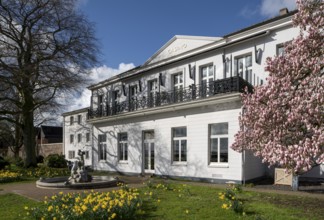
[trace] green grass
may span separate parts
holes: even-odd
[[[300,197],[266,193],[246,192],[239,194],[239,196],[244,202],[245,211],[246,215],[244,216],[235,213],[231,210],[226,210],[221,208],[223,203],[218,197],[218,193],[222,191],[222,190],[212,186],[198,186],[188,185],[187,187],[190,193],[186,193],[170,190],[165,191],[154,189],[139,189],[142,191],[153,192],[152,201],[148,201],[145,203],[146,219],[168,219],[166,220],[178,219],[257,219],[261,220],[266,219],[282,220],[291,219],[323,219],[324,207],[318,204],[323,204],[324,200],[316,199],[305,197]],[[171,188],[178,188],[180,184],[174,185],[172,183]],[[160,199],[160,203],[156,201]],[[189,213],[185,213],[187,209]]]
[[[240,199],[244,202],[244,208],[245,216],[235,213],[231,210],[226,210],[221,208],[223,201],[220,200],[218,193],[223,191],[223,189],[218,189],[216,185],[204,186],[192,185],[188,184],[184,186],[181,182],[164,182],[164,186],[169,187],[166,189],[156,188],[156,183],[149,187],[144,187],[139,189],[143,197],[143,208],[144,214],[140,215],[139,219],[166,220],[190,219],[194,220],[202,219],[206,220],[223,219],[229,220],[234,219],[272,220],[307,219],[323,219],[324,208],[323,204],[324,200],[299,196],[292,196],[270,193],[261,193],[248,191],[244,191],[240,194],[238,194]],[[35,207],[43,203],[38,202],[13,194],[0,195],[0,219],[22,219],[19,214],[23,215],[27,211],[23,210],[25,206],[31,207]]]
[[[14,194],[9,193],[9,194],[0,195],[0,219],[7,220],[15,220],[22,219],[22,216],[25,216],[26,211],[25,213],[24,206],[30,207],[34,207],[40,204],[40,202],[37,202],[33,200]]]

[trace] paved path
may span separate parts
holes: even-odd
[[[49,189],[37,188],[35,182],[17,182],[19,183],[4,184],[0,185],[0,190],[1,188],[0,194],[11,193],[15,193],[37,201],[43,201],[45,196],[51,196],[60,192],[82,192],[86,190],[55,189]],[[277,190],[269,189],[254,187],[246,187],[243,189],[247,191],[262,192],[273,193],[290,195],[311,197],[312,198],[324,199],[324,193],[312,193],[300,191],[297,192],[284,190]],[[128,186],[133,187],[142,187],[145,181],[149,180],[149,177],[139,177],[119,176],[120,180],[124,181]],[[184,184],[188,184],[206,186],[218,188],[225,188],[228,187],[224,184],[216,184],[196,182],[188,182],[180,181]],[[95,191],[103,192],[117,189],[117,187],[113,187],[109,188],[95,189]]]

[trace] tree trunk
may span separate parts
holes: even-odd
[[[37,165],[36,159],[35,140],[34,118],[34,115],[32,110],[28,110],[30,111],[23,111],[23,125],[24,123],[23,132],[23,140],[25,152],[26,156],[24,165],[26,166],[24,167],[36,167]]]
[[[292,190],[294,191],[298,191],[299,185],[299,175],[297,175],[293,174],[292,179]]]

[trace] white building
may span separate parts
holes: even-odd
[[[85,152],[84,158],[86,166],[92,166],[92,149],[91,124],[87,123],[88,113],[88,108],[84,108],[75,111],[69,112],[63,114],[63,151],[66,156],[66,160],[72,160],[77,157],[81,157],[78,155],[79,149]]]
[[[94,169],[119,172],[126,174],[141,174],[152,173],[156,175],[204,180],[212,182],[242,181],[255,179],[264,176],[266,171],[266,166],[249,152],[241,153],[235,152],[230,147],[239,128],[238,116],[242,113],[240,94],[246,86],[251,91],[252,87],[265,83],[267,74],[264,70],[266,57],[272,57],[283,52],[282,48],[284,43],[292,40],[300,31],[292,26],[292,15],[296,12],[290,12],[279,16],[228,35],[219,37],[175,36],[159,50],[143,65],[88,87],[92,93],[88,120],[85,124],[86,113],[85,109],[64,114],[65,133],[65,153],[70,159],[74,156],[72,152],[83,147],[90,150],[89,159]],[[91,130],[89,142],[79,142],[77,137],[80,133],[82,138]],[[82,125],[71,123],[71,116],[75,121],[78,114],[82,116]]]

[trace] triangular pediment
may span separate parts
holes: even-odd
[[[158,62],[178,55],[200,47],[207,44],[212,43],[221,39],[223,38],[215,37],[211,37],[189,36],[182,36],[176,35],[162,47],[147,61],[146,61],[144,65],[146,65]]]

